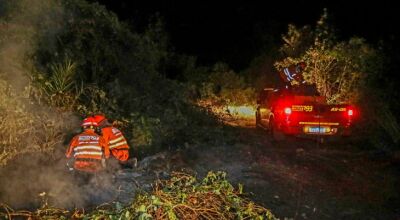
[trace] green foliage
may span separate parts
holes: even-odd
[[[316,85],[320,93],[327,98],[328,102],[332,103],[355,102],[359,101],[360,92],[360,88],[367,74],[368,68],[367,61],[376,55],[374,49],[361,38],[352,38],[348,41],[338,42],[333,29],[327,22],[328,16],[325,10],[314,31],[307,26],[299,29],[290,24],[288,33],[284,38],[284,44],[281,50],[284,51],[292,50],[293,56],[289,56],[275,64],[276,68],[280,70],[288,65],[303,61],[307,63],[307,67],[304,73],[304,76],[307,82]],[[312,40],[310,44],[310,35]],[[303,33],[307,30],[307,34]]]
[[[117,108],[116,100],[109,97],[109,96],[106,91],[93,84],[87,84],[82,88],[81,93],[79,99],[79,103],[76,107],[75,110],[79,112],[81,116],[82,115],[91,115],[96,114],[100,112],[112,112],[116,110]]]
[[[313,34],[310,26],[305,26],[301,28],[297,28],[297,27],[289,23],[288,28],[288,33],[282,36],[282,39],[284,42],[280,49],[280,52],[289,57],[296,57],[300,55],[305,51],[312,45],[314,40],[313,38]]]
[[[53,3],[43,2],[43,7],[47,9],[55,7],[54,11],[43,16],[47,19],[53,18],[51,22],[34,22],[30,27],[30,47],[18,62],[31,64],[26,73],[37,89],[32,100],[45,105],[53,112],[53,108],[60,112],[74,112],[84,117],[92,114],[103,113],[117,124],[126,136],[135,155],[155,152],[163,148],[182,145],[186,142],[194,142],[208,130],[203,125],[212,125],[213,118],[205,110],[193,106],[193,102],[197,101],[200,82],[205,78],[203,74],[205,69],[196,67],[192,58],[180,59],[180,65],[184,68],[185,76],[199,77],[186,85],[167,79],[170,64],[177,55],[169,51],[167,35],[164,30],[162,19],[158,16],[153,17],[146,29],[141,32],[132,29],[104,7],[96,3],[89,3],[83,0],[66,0]],[[230,77],[232,85],[224,84],[222,93],[218,93],[218,99],[231,103],[236,102],[247,102],[252,93],[251,88],[241,93],[245,84],[243,79],[228,71],[225,76]],[[217,76],[218,72],[209,81],[221,81]],[[17,35],[22,39],[27,38],[26,35]],[[18,5],[9,5],[19,9]],[[57,19],[52,17],[59,14]],[[20,29],[24,30],[24,23]]]
[[[82,88],[79,87],[79,83],[75,81],[76,69],[76,64],[67,58],[63,63],[55,63],[50,66],[50,72],[47,74],[37,73],[32,74],[34,82],[38,84],[37,86],[44,94],[48,104],[54,107],[57,107],[65,111],[69,110],[70,111],[75,109],[78,100],[82,92]]]
[[[188,129],[188,124],[196,124],[195,120],[202,119],[199,112],[193,111],[184,86],[176,82],[164,78],[166,63],[171,55],[168,49],[168,38],[164,30],[162,20],[156,16],[151,20],[147,29],[142,32],[138,32],[131,29],[124,23],[119,21],[116,15],[106,10],[103,6],[80,0],[69,0],[62,2],[64,9],[64,18],[63,29],[55,34],[56,41],[51,44],[45,44],[49,37],[48,31],[41,32],[35,54],[35,63],[40,72],[48,73],[40,86],[50,97],[48,103],[61,109],[74,111],[83,116],[99,113],[104,113],[108,117],[119,121],[120,127],[129,140],[132,147],[138,149],[142,152],[153,152],[172,143],[185,141],[185,135],[196,128],[191,125]],[[54,85],[60,83],[60,78],[68,83],[63,85],[69,87],[53,89]],[[73,67],[68,75],[67,61],[73,56]],[[70,87],[69,80],[74,82],[76,86]],[[60,92],[57,90],[69,90]]]
[[[160,17],[155,17],[146,30],[141,33],[133,31],[125,24],[119,21],[116,15],[106,10],[103,6],[80,0],[56,1],[35,1],[30,8],[29,1],[19,0],[4,5],[2,23],[10,28],[2,29],[0,41],[2,62],[6,63],[1,70],[2,75],[12,76],[10,82],[24,85],[21,79],[31,80],[36,89],[30,88],[26,103],[38,103],[45,111],[63,113],[74,112],[84,116],[96,113],[105,113],[108,117],[122,122],[121,127],[129,140],[132,147],[140,146],[144,149],[153,148],[157,149],[169,142],[179,140],[178,136],[184,136],[188,129],[184,130],[191,119],[195,120],[198,114],[194,114],[185,97],[184,87],[167,80],[160,74],[167,55],[167,39]],[[43,128],[35,127],[38,136],[28,136],[33,139],[50,138],[46,135],[58,134],[57,140],[46,139],[47,142],[63,141],[64,132],[55,133],[50,131],[51,125]],[[25,111],[23,116],[17,116],[19,120],[36,118],[32,123],[37,126],[47,119],[47,115],[39,115],[31,111],[38,106]],[[21,152],[17,139],[10,139],[5,131],[1,139],[10,151]],[[15,95],[3,100],[5,112],[13,111],[13,107],[23,106]],[[53,145],[40,142],[40,149]],[[6,150],[3,157],[11,158],[11,152]],[[20,122],[13,128],[25,130]],[[16,103],[12,105],[5,104],[15,98]],[[65,123],[65,119],[59,119],[57,126]],[[7,112],[3,117],[12,118]],[[26,143],[20,142],[21,146]]]
[[[188,174],[176,172],[172,174],[171,178],[167,180],[157,182],[152,193],[138,195],[130,205],[124,206],[117,202],[112,204],[101,206],[85,214],[77,210],[71,214],[66,210],[45,206],[33,213],[15,211],[4,205],[0,207],[6,210],[4,212],[0,209],[0,217],[6,217],[8,212],[14,216],[25,216],[37,219],[64,219],[68,218],[79,219],[107,219],[111,220],[118,219],[167,219],[171,220],[178,219],[269,219],[277,219],[269,210],[247,199],[243,193],[243,186],[239,185],[239,189],[235,189],[226,179],[226,173],[222,172],[209,172],[203,180],[199,181],[194,177]]]
[[[302,59],[309,63],[309,67],[304,75],[309,81],[316,84],[318,89],[327,99],[330,103],[351,102],[356,102],[359,100],[360,92],[360,88],[366,76],[366,60],[375,55],[374,51],[363,39],[353,38],[346,42],[337,43],[333,48],[328,48],[324,46],[319,47],[315,47],[307,51]]]
[[[232,70],[224,63],[216,63],[211,71],[207,72],[203,75],[203,79],[199,79],[199,76],[195,76],[194,80],[189,82],[189,84],[194,85],[196,90],[198,91],[198,99],[204,102],[212,103],[212,105],[220,106],[235,105],[250,105],[254,104],[255,91],[249,85],[245,80],[245,78],[236,73]]]
[[[61,93],[65,93],[71,91],[73,88],[74,83],[73,78],[75,74],[76,65],[69,60],[66,60],[65,63],[61,64],[53,64],[51,67],[52,72],[51,76],[48,81],[47,81],[43,87],[44,91],[46,92],[48,96],[53,96],[54,94]]]

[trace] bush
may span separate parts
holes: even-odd
[[[195,94],[193,100],[205,103],[205,102],[215,106],[242,105],[255,105],[255,90],[245,81],[245,78],[236,73],[223,63],[216,63],[211,71],[200,67],[191,71],[198,74],[193,75],[185,74],[191,78],[188,78],[189,89],[192,94]]]
[[[106,205],[90,212],[84,213],[78,210],[71,214],[66,210],[50,207],[47,204],[43,207],[35,212],[20,212],[12,210],[11,208],[3,205],[4,212],[0,208],[0,217],[6,217],[8,212],[14,216],[23,216],[36,219],[64,219],[68,218],[79,219],[177,219],[269,219],[277,219],[269,210],[245,198],[242,184],[236,190],[226,179],[226,173],[222,172],[209,172],[203,180],[199,181],[194,177],[188,174],[175,172],[170,179],[162,181],[156,183],[152,194],[141,194],[128,206],[123,206],[118,202],[113,205]]]
[[[164,31],[162,22],[158,17],[152,21],[144,32],[138,32],[131,29],[124,23],[119,21],[115,14],[108,11],[101,5],[80,0],[70,0],[61,2],[64,8],[63,15],[62,29],[56,33],[50,32],[51,27],[44,26],[42,30],[38,32],[38,41],[32,57],[35,68],[41,74],[36,74],[34,78],[38,83],[39,90],[47,95],[47,103],[51,106],[56,107],[60,110],[77,112],[83,117],[93,114],[103,113],[108,117],[118,121],[119,126],[130,141],[131,146],[138,149],[142,152],[153,152],[161,148],[180,143],[185,140],[185,134],[197,128],[188,125],[196,124],[196,120],[202,117],[200,111],[193,111],[184,86],[174,81],[165,78],[163,74],[169,53],[167,45],[167,36]],[[46,43],[53,38],[58,39],[50,44]]]
[[[243,197],[243,187],[241,184],[237,190],[226,180],[226,173],[222,172],[209,172],[205,178],[201,181],[197,181],[195,177],[189,175],[184,173],[173,173],[170,179],[157,184],[152,194],[139,195],[135,202],[132,205],[132,213],[134,218],[179,219],[244,219],[248,218],[253,219],[276,219],[270,211],[248,200]]]
[[[47,108],[42,108],[35,103],[29,100],[32,87],[28,87],[22,94],[15,93],[10,85],[3,80],[0,80],[0,118],[2,118],[0,125],[1,132],[0,135],[0,165],[3,165],[16,156],[26,153],[33,152],[49,153],[54,151],[56,147],[58,147],[63,144],[65,135],[73,127],[70,127],[75,117],[67,113],[60,113],[56,111],[52,112]],[[70,123],[66,123],[66,118],[69,118]]]

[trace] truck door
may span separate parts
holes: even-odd
[[[271,114],[271,104],[270,102],[271,94],[273,91],[273,89],[271,88],[267,88],[262,91],[260,97],[259,109],[260,117],[260,123],[261,123],[263,127],[268,127],[270,114]]]

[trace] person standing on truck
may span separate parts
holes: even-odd
[[[280,76],[286,84],[290,84],[294,81],[296,81],[300,84],[302,84],[306,83],[306,82],[303,77],[302,73],[304,70],[306,66],[305,62],[301,62],[299,63],[294,65],[294,64],[287,67],[283,68],[283,70],[279,72]]]
[[[120,130],[112,125],[105,116],[101,114],[96,114],[98,115],[93,116],[95,122],[100,126],[98,131],[102,136],[109,146],[110,151],[113,156],[109,161],[110,169],[116,169],[121,166],[130,166],[136,167],[137,163],[137,159],[133,158],[129,161],[129,147],[128,143],[126,139]]]
[[[68,162],[67,166],[71,168],[69,169],[75,171],[75,174],[78,174],[86,180],[93,175],[105,169],[105,159],[109,157],[110,153],[107,142],[100,135],[96,134],[95,129],[97,125],[93,118],[89,117],[84,119],[81,125],[84,131],[73,137],[66,152],[66,157],[69,159],[73,159],[73,169]]]

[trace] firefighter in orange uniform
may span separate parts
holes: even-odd
[[[100,132],[105,141],[106,141],[113,156],[118,162],[120,164],[124,165],[128,165],[131,161],[128,162],[129,156],[129,146],[126,139],[120,130],[112,125],[107,119],[104,115],[99,114],[94,116],[93,117],[95,121],[99,126],[101,130]],[[136,166],[136,159],[135,161],[133,166]],[[113,162],[109,161],[110,165]]]
[[[75,170],[80,171],[87,173],[96,173],[104,169],[104,159],[109,158],[110,152],[106,141],[99,135],[95,133],[95,127],[97,127],[97,124],[92,117],[84,119],[84,120],[81,126],[83,127],[83,132],[75,136],[71,141],[66,153],[66,157],[69,158],[74,157],[74,164],[73,166]]]

